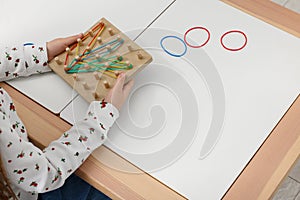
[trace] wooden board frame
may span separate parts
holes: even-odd
[[[110,41],[115,40],[119,40],[124,39],[124,43],[121,44],[118,49],[109,53],[109,56],[115,56],[119,53],[122,57],[124,62],[128,61],[129,64],[132,64],[133,68],[126,70],[122,70],[126,75],[126,82],[133,78],[133,76],[141,70],[148,64],[152,61],[152,56],[143,49],[123,33],[107,20],[104,18],[102,18],[92,26],[89,30],[84,33],[84,38],[81,45],[77,46],[79,43],[74,43],[77,47],[72,50],[72,44],[69,49],[71,49],[71,55],[66,51],[59,55],[49,63],[49,67],[63,79],[85,99],[89,103],[96,100],[101,100],[105,97],[109,90],[109,89],[113,87],[116,81],[117,76],[112,72],[110,76],[102,72],[96,72],[100,80],[96,80],[94,72],[78,73],[67,73],[65,70],[66,64],[70,63],[71,60],[75,59],[76,54],[79,55],[85,52],[88,45],[93,39],[100,28],[102,23],[104,24],[104,28],[100,35],[101,37],[101,42],[96,42],[92,49],[94,49]],[[92,30],[93,36],[89,36],[89,31]],[[108,84],[107,88],[104,83],[106,81]],[[102,61],[100,62],[104,63],[107,61]],[[66,63],[65,59],[69,61]],[[106,47],[102,48],[105,49]]]
[[[220,0],[226,3],[258,18],[279,28],[296,36],[296,37],[300,37],[300,14],[297,13],[276,3],[271,1],[272,0]]]

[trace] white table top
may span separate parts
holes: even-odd
[[[162,1],[156,0],[143,2],[136,0],[117,1],[117,0],[108,1],[100,0],[94,0],[86,2],[77,0],[61,1],[56,0],[52,1],[40,1],[36,0],[20,1],[16,6],[16,2],[6,0],[0,2],[1,11],[0,16],[0,26],[3,28],[0,34],[1,40],[1,44],[6,44],[8,45],[29,42],[46,42],[58,37],[62,37],[83,32],[101,18],[105,17],[121,30],[126,31],[138,28],[143,29],[147,27],[168,5],[172,3],[172,0]],[[42,75],[34,76],[24,79],[19,79],[7,82],[11,85],[48,109],[55,113],[59,113],[77,94],[63,81],[57,76],[53,72]],[[131,35],[132,39],[138,35]]]
[[[157,178],[191,199],[220,199],[251,158],[297,96],[300,90],[299,83],[300,62],[299,58],[300,46],[300,39],[295,37],[223,3],[218,1],[187,1],[179,0],[152,26],[174,30],[183,33],[192,26],[203,26],[209,29],[211,33],[211,39],[204,49],[213,61],[222,79],[226,98],[226,113],[222,136],[214,149],[208,157],[201,161],[196,159],[199,147],[197,141],[184,156],[170,167],[153,174]],[[230,52],[223,49],[220,44],[220,37],[227,31],[234,29],[242,30],[247,34],[249,42],[245,49],[239,52]],[[178,18],[176,13],[188,13]],[[183,172],[183,168],[188,169]]]
[[[272,26],[216,0],[208,1],[177,0],[155,23],[138,38],[137,42],[144,47],[150,47],[149,51],[154,57],[153,63],[137,76],[135,90],[132,94],[129,105],[131,118],[135,124],[126,118],[128,114],[125,106],[117,123],[110,132],[109,139],[106,145],[114,150],[164,183],[190,199],[220,199],[228,189],[297,96],[300,90],[300,62],[299,58],[300,46],[299,39]],[[183,123],[184,109],[189,110],[192,105],[198,113],[199,124],[197,134],[189,147],[180,158],[171,164],[155,171],[150,167],[157,167],[150,158],[146,161],[142,158],[167,149],[167,144],[172,144],[179,135],[180,123]],[[184,58],[174,58],[159,50],[153,50],[159,47],[160,38],[167,34],[172,34],[171,30],[178,31],[177,36],[182,38],[185,31],[194,26],[205,26],[211,33],[211,38],[208,44],[202,49],[196,49],[188,48],[187,53]],[[207,74],[203,66],[210,68],[215,68],[220,76],[225,93],[225,118],[220,138],[213,149],[207,157],[200,159],[200,152],[205,143],[209,128],[213,121],[217,106],[214,103],[213,86],[209,84]],[[235,29],[243,30],[248,38],[248,44],[242,51],[232,52],[225,50],[220,43],[220,38],[226,31]],[[87,106],[80,96],[61,113],[61,117],[70,122],[82,118]],[[195,96],[190,98],[196,100],[197,104],[191,100],[182,99],[179,91],[174,93],[176,84],[189,95],[191,89]],[[155,129],[158,135],[151,135],[147,132],[139,132],[136,128],[144,128],[150,125],[161,126],[161,130]],[[236,35],[228,36],[227,45],[235,46],[241,43],[240,37]],[[185,59],[191,62],[202,73],[203,78],[194,73],[191,66]],[[168,48],[182,50],[177,40],[173,44],[168,43]],[[169,79],[166,78],[166,69],[170,69]],[[190,36],[197,41],[196,31]],[[175,72],[180,72],[184,80],[177,76]],[[160,35],[155,31],[154,27],[160,28]],[[193,121],[193,111],[189,120]],[[165,163],[157,158],[156,162]],[[156,124],[157,120],[165,123]],[[184,108],[183,103],[190,105]],[[184,81],[192,87],[188,88]],[[153,77],[153,83],[148,83]],[[207,55],[212,61],[207,60]],[[183,83],[178,85],[176,81]],[[186,135],[190,137],[188,130]],[[162,67],[157,70],[158,65]]]

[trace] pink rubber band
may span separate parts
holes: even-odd
[[[226,50],[231,51],[238,51],[243,49],[247,44],[247,37],[245,33],[241,31],[237,30],[233,30],[229,31],[223,34],[220,40],[221,44]],[[245,43],[239,48],[235,48],[235,49],[233,48],[229,48],[225,46],[223,42],[223,38],[227,35],[231,33],[239,33],[243,35],[245,39]]]
[[[204,27],[193,27],[189,29],[185,32],[184,36],[184,40],[186,44],[190,47],[194,48],[198,48],[202,47],[206,45],[210,39],[210,34],[209,30]],[[189,43],[188,43],[186,38],[188,33],[193,30],[196,30],[194,29],[199,29],[203,30],[207,32],[208,36],[207,40],[202,44],[200,45],[192,45]]]

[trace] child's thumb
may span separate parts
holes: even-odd
[[[72,44],[77,41],[78,38],[82,38],[83,34],[81,33],[76,35],[75,35],[67,37],[68,38],[64,38],[66,44],[68,45]]]
[[[134,80],[133,79],[131,80],[125,85],[123,89],[125,99],[126,98],[127,98],[130,92],[131,91],[134,84]]]
[[[122,91],[124,86],[125,78],[125,74],[123,73],[121,73],[118,77],[117,81],[114,87],[114,89],[118,91]]]

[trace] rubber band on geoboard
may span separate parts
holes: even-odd
[[[176,36],[172,35],[168,35],[170,36],[166,36],[161,39],[160,44],[163,50],[168,54],[174,57],[181,57],[185,55],[187,51],[187,47],[185,42],[180,38]],[[180,54],[176,54],[172,53],[165,48],[163,44],[163,42],[166,38],[167,39],[170,38],[174,38],[180,41],[184,46],[184,51]]]
[[[248,40],[246,34],[243,32],[239,30],[233,30],[229,31],[225,33],[222,35],[220,40],[221,44],[223,47],[224,48],[229,51],[239,51],[243,49],[247,44]],[[223,42],[224,37],[229,34],[231,34],[232,33],[238,33],[244,36],[245,40],[244,44],[241,47],[237,48],[230,48],[226,46],[225,45]]]
[[[184,36],[184,40],[187,45],[192,48],[200,48],[204,46],[209,42],[210,38],[210,34],[209,30],[204,27],[193,27],[189,29],[185,32]],[[188,42],[186,38],[188,33],[194,30],[196,30],[197,29],[204,30],[207,34],[207,38],[205,42],[200,45],[192,45]]]

